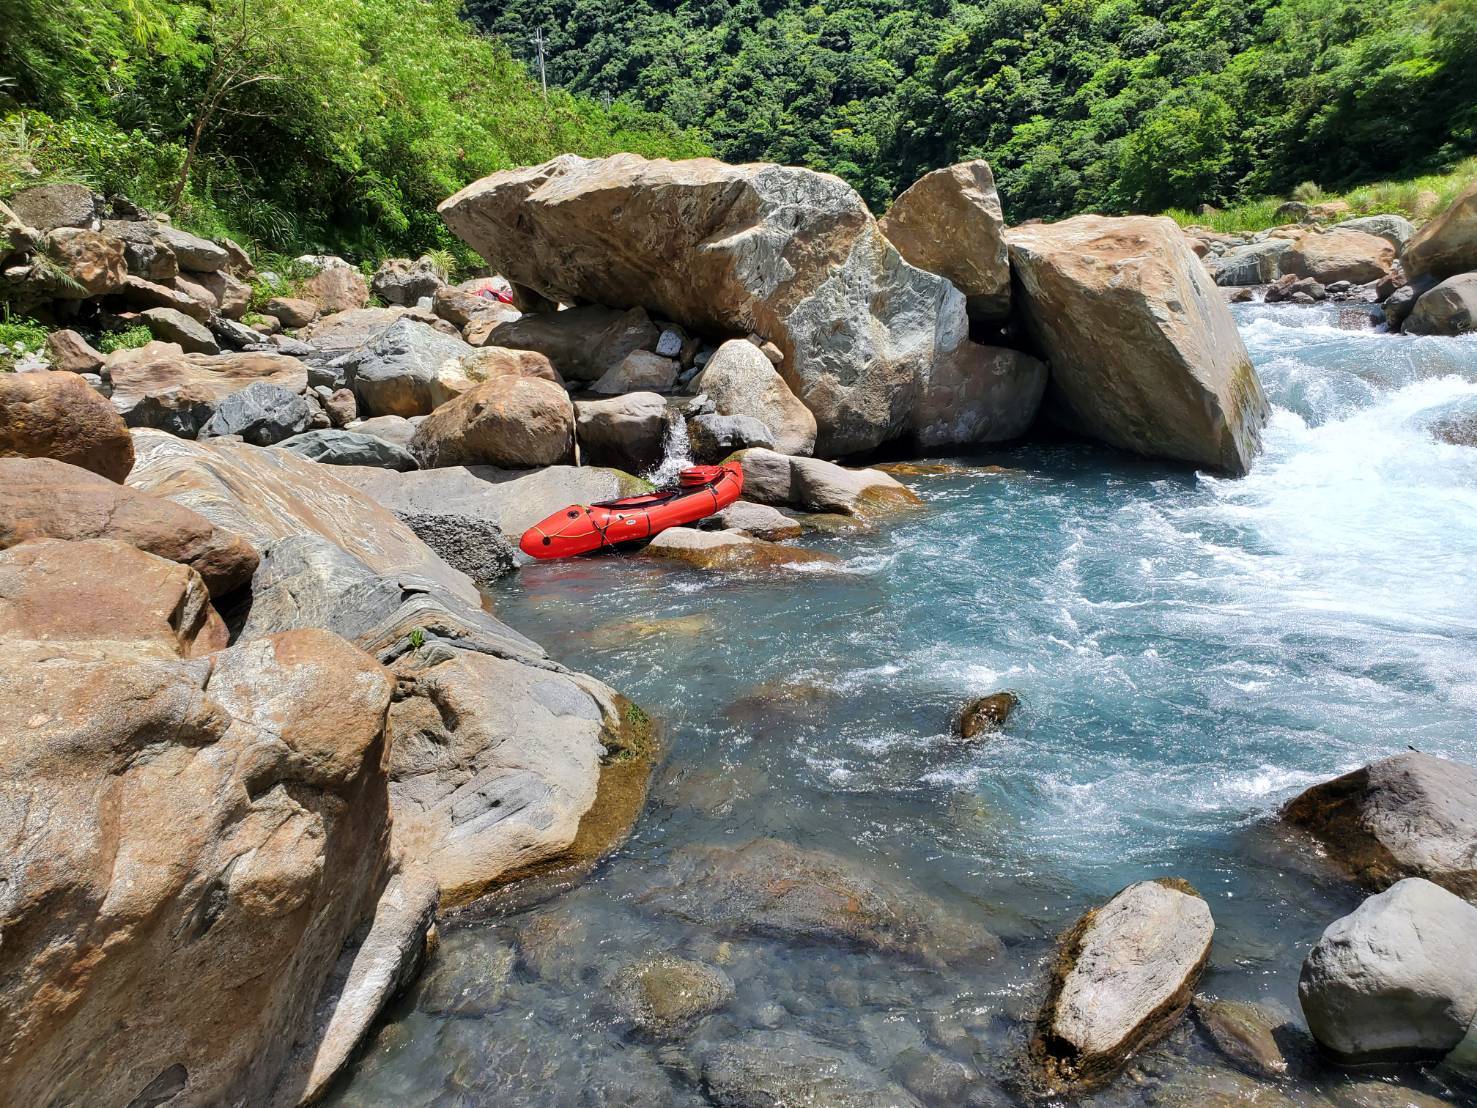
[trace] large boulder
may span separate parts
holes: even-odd
[[[157,235],[173,251],[181,270],[199,273],[209,273],[227,268],[231,257],[225,247],[167,224],[160,224],[157,228]]]
[[[817,452],[830,455],[865,451],[904,434],[913,402],[934,362],[959,349],[968,337],[963,295],[946,280],[907,264],[883,236],[859,195],[840,179],[808,170],[765,164],[735,166],[704,158],[667,163],[625,154],[593,160],[566,154],[540,166],[494,174],[463,189],[439,207],[449,227],[512,281],[558,301],[643,308],[699,334],[762,334],[782,352],[785,379],[818,420]]]
[[[417,462],[407,449],[373,435],[338,429],[317,429],[294,435],[278,443],[281,448],[313,461],[336,466],[369,466],[401,471],[417,469]]]
[[[18,191],[6,200],[9,206],[24,225],[42,232],[48,232],[61,227],[92,228],[98,219],[98,199],[89,186],[71,182],[36,186]]]
[[[487,346],[473,349],[471,353],[444,362],[437,370],[430,387],[435,408],[497,376],[518,376],[540,378],[562,387],[564,382],[547,357],[535,351]]]
[[[501,376],[490,379],[438,408],[417,429],[409,450],[424,468],[479,464],[513,468],[561,464],[573,460],[575,423],[574,407],[564,389],[546,380],[517,376]]]
[[[1083,915],[1062,939],[1045,1004],[1030,1049],[1045,1088],[1056,1092],[1091,1089],[1111,1078],[1133,1052],[1164,1035],[1184,1014],[1210,952],[1215,925],[1206,902],[1181,880],[1161,879],[1132,884],[1104,905]]]
[[[1018,306],[1051,367],[1049,401],[1074,430],[1124,449],[1243,475],[1250,468],[1268,410],[1257,375],[1229,311],[1173,221],[1165,218],[1080,216],[1058,223],[1023,226],[1009,232],[1012,263],[1019,285]]]
[[[321,314],[325,315],[365,308],[368,304],[370,293],[368,282],[358,270],[346,264],[325,266],[301,283],[301,295],[317,305]]]
[[[1332,229],[1324,232],[1308,232],[1301,236],[1282,254],[1279,265],[1281,274],[1313,279],[1325,285],[1338,281],[1347,281],[1357,284],[1375,281],[1388,276],[1397,256],[1396,248],[1384,238],[1358,230]]]
[[[1392,213],[1366,216],[1346,220],[1334,225],[1334,230],[1350,230],[1376,236],[1385,239],[1396,251],[1397,256],[1403,251],[1416,233],[1414,225],[1402,215]]]
[[[1315,835],[1335,862],[1363,884],[1379,890],[1404,877],[1423,877],[1469,899],[1477,900],[1477,768],[1419,752],[1405,752],[1312,787],[1288,803],[1281,814],[1286,821]]]
[[[1281,259],[1291,246],[1289,239],[1273,238],[1265,240],[1234,247],[1207,262],[1207,266],[1213,275],[1217,285],[1234,287],[1267,284],[1276,280],[1282,274]]]
[[[824,942],[903,957],[934,966],[994,956],[1000,949],[999,941],[975,920],[939,902],[904,881],[827,851],[806,849],[774,839],[755,839],[741,846],[686,847],[675,854],[668,883],[644,895],[642,901],[654,908],[721,931],[775,936],[790,941]]]
[[[380,416],[354,421],[348,429],[360,434],[369,435],[383,440],[408,451],[409,445],[414,436],[416,428],[425,417]]]
[[[1365,901],[1354,912],[1329,925],[1303,965],[1298,993],[1309,1028],[1325,1052],[1341,1063],[1353,1065],[1441,1059],[1464,1039],[1477,1017],[1477,908],[1438,886],[1419,878],[1407,878]]]
[[[171,307],[152,307],[140,313],[141,319],[157,341],[179,345],[184,352],[212,355],[220,352],[219,344],[209,327],[187,313]]]
[[[617,395],[637,391],[667,392],[674,388],[681,366],[673,359],[645,350],[635,350],[589,386],[596,394]]]
[[[445,286],[445,277],[431,258],[423,256],[417,259],[393,258],[383,261],[372,276],[370,286],[373,293],[387,304],[413,308],[423,297],[431,297]]]
[[[113,406],[74,373],[58,371],[38,373],[0,374],[0,458],[50,458],[89,470],[118,483],[124,480],[133,464],[135,452],[125,423]]]
[[[660,334],[644,310],[638,307],[625,312],[590,304],[558,312],[530,314],[492,327],[479,345],[494,345],[515,349],[533,350],[545,355],[561,375],[571,380],[592,382],[598,380],[617,367],[634,351],[654,351]]]
[[[123,280],[115,295],[126,305],[136,309],[169,308],[193,319],[202,324],[207,323],[209,316],[209,310],[196,299],[169,285],[130,274]]]
[[[307,389],[308,368],[293,356],[257,352],[216,355],[187,354],[176,344],[152,342],[138,349],[119,351],[109,357],[106,368],[114,387],[110,401],[130,427],[156,427],[181,437],[194,438],[228,396],[258,382],[274,385],[292,394]]]
[[[1010,271],[1003,213],[990,166],[982,158],[945,167],[925,175],[897,197],[878,227],[909,264],[945,277],[964,293],[970,318],[984,323],[997,324],[1007,321],[1010,310]]]
[[[1442,280],[1460,273],[1477,271],[1477,181],[1473,181],[1444,211],[1424,225],[1407,246],[1402,261],[1408,278],[1427,276]]]
[[[371,344],[405,314],[403,308],[361,308],[321,317],[300,331],[298,337],[324,353],[343,354]]]
[[[806,511],[862,516],[876,515],[921,505],[920,498],[895,479],[879,470],[846,468],[817,458],[792,457],[761,448],[744,450],[736,458],[744,471],[744,497],[761,503],[793,507]]]
[[[123,242],[95,231],[68,227],[55,229],[45,236],[43,247],[48,260],[67,277],[67,281],[48,283],[48,292],[57,299],[79,300],[111,293],[121,287],[128,273]]]
[[[109,539],[121,541],[151,554],[188,566],[198,573],[212,596],[222,596],[248,583],[258,564],[258,554],[245,540],[179,504],[153,496],[60,461],[37,459],[0,459],[0,549],[43,538],[66,540]]]
[[[910,421],[913,440],[926,450],[955,445],[1008,442],[1023,437],[1034,423],[1042,404],[1049,378],[1047,365],[1034,356],[1014,349],[967,343],[953,354],[936,363],[917,402]]]
[[[458,337],[445,334],[421,322],[401,318],[394,322],[367,345],[346,354],[335,363],[344,369],[349,387],[355,392],[361,412],[372,416],[387,415],[411,416],[428,414],[449,394],[439,386],[438,373],[445,363],[471,355],[474,349]]]
[[[697,464],[718,464],[736,452],[756,447],[772,450],[775,446],[773,433],[767,424],[750,416],[736,415],[719,415],[712,412],[701,411],[686,416],[686,427],[690,454]]]
[[[793,393],[773,365],[758,347],[745,340],[730,340],[719,347],[705,366],[692,389],[708,396],[719,416],[747,416],[758,420],[769,429],[772,447],[785,455],[808,455],[813,452],[817,431],[816,417]]]
[[[786,567],[834,563],[840,560],[828,552],[785,546],[735,530],[704,530],[679,526],[660,531],[642,550],[643,556],[680,562],[698,569],[713,571],[758,571]]]
[[[200,576],[187,566],[152,555],[115,539],[92,539],[76,542],[41,538],[0,552],[0,636],[7,642],[81,643],[97,640],[128,643],[133,651],[168,657],[198,657],[227,645],[228,633]]]
[[[151,221],[103,221],[101,228],[103,233],[122,241],[128,273],[149,282],[171,281],[179,274],[179,268],[176,256],[166,241],[159,235],[159,225]]]
[[[1419,296],[1402,325],[1403,331],[1408,334],[1454,336],[1477,331],[1477,272],[1461,274],[1448,278]]]
[[[609,466],[635,473],[644,472],[656,466],[662,459],[667,423],[667,404],[661,396],[648,392],[635,392],[605,400],[575,402],[576,432],[581,462],[586,465]]]
[[[234,435],[256,446],[269,446],[303,432],[308,428],[314,410],[303,396],[268,382],[258,381],[223,398],[209,420],[200,428],[199,437],[203,439]]]
[[[775,1108],[792,1105],[796,1108],[921,1108],[921,1102],[878,1070],[847,1053],[825,1045],[796,1030],[751,1031],[722,1043],[703,1064],[703,1082],[713,1102],[723,1108]]]

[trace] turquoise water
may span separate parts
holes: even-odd
[[[1360,897],[1271,821],[1279,804],[1305,786],[1407,746],[1472,761],[1477,750],[1477,449],[1435,441],[1430,424],[1477,407],[1477,342],[1377,334],[1356,310],[1250,305],[1235,310],[1274,409],[1261,461],[1246,480],[1217,480],[1083,446],[1034,446],[955,460],[948,473],[905,478],[928,507],[870,532],[807,539],[844,559],[833,568],[745,577],[707,575],[637,559],[598,559],[527,567],[494,597],[500,615],[566,663],[617,686],[662,720],[669,748],[634,839],[579,890],[517,916],[452,926],[438,968],[460,999],[448,1009],[440,983],[403,1000],[337,1099],[344,1104],[706,1104],[700,1070],[709,1051],[751,1027],[796,1029],[857,1056],[933,1105],[1017,1103],[1019,1063],[1056,935],[1085,908],[1144,876],[1179,875],[1210,902],[1218,933],[1202,991],[1284,1007],[1295,1024],[1297,968],[1322,929]],[[653,908],[647,893],[669,881],[673,852],[696,843],[738,846],[762,836],[831,852],[911,884],[920,898],[983,921],[1006,945],[994,961],[941,970],[869,951],[709,930]],[[674,1041],[650,1041],[630,1031],[611,1006],[609,977],[634,958],[666,950],[722,965],[737,986],[733,1001]],[[1278,1092],[1232,1072],[1190,1020],[1093,1102],[1119,1104],[1267,1103]],[[1293,1039],[1294,1075],[1279,1089],[1295,1103],[1396,1104],[1318,1064]],[[1011,689],[1023,702],[1004,734],[973,746],[950,738],[952,717],[970,697]],[[1448,1066],[1398,1075],[1404,1085],[1453,1104],[1477,1097],[1475,1077]],[[554,956],[541,956],[531,936],[558,934]]]

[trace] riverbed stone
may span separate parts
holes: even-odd
[[[432,297],[445,286],[445,276],[430,257],[422,256],[416,259],[390,258],[380,263],[370,281],[370,290],[386,304],[408,307],[415,306],[423,297]]]
[[[649,471],[661,461],[668,417],[666,401],[656,393],[638,391],[604,400],[575,401],[576,431],[581,463],[589,465],[610,466],[634,473]]]
[[[1402,215],[1393,213],[1357,217],[1346,220],[1334,225],[1333,230],[1349,230],[1384,238],[1396,251],[1397,256],[1402,252],[1416,233],[1414,225]]]
[[[351,310],[321,317],[300,331],[298,337],[321,352],[341,355],[370,345],[405,314],[405,309],[398,307],[381,308],[374,307]]]
[[[483,344],[536,351],[546,355],[562,376],[570,380],[586,382],[598,381],[617,368],[628,356],[637,351],[654,351],[660,332],[640,307],[624,310],[588,305],[559,312],[530,314],[499,324],[489,331]]]
[[[660,1037],[671,1036],[701,1017],[719,1009],[734,997],[733,980],[719,968],[668,954],[652,956],[630,964],[617,973],[610,986],[611,995],[616,1009],[639,1030]]]
[[[1165,1035],[1182,1018],[1210,953],[1214,924],[1207,903],[1185,883],[1176,879],[1158,879],[1130,885],[1104,905],[1085,913],[1062,938],[1047,997],[1030,1049],[1042,1083],[1048,1091],[1090,1090],[1112,1078],[1135,1051]]]
[[[1365,885],[1379,890],[1404,877],[1423,877],[1471,900],[1477,900],[1477,767],[1413,751],[1396,755],[1307,789],[1283,808],[1282,819],[1315,835],[1333,861]]]
[[[296,434],[279,442],[279,446],[309,460],[330,465],[368,466],[403,471],[417,468],[417,461],[407,450],[377,436],[336,429],[318,429]]]
[[[869,517],[918,506],[922,501],[905,486],[880,470],[847,468],[816,458],[798,458],[759,448],[743,450],[732,459],[741,463],[744,473],[744,494],[748,498],[765,504],[794,507],[804,511]]]
[[[115,539],[156,556],[191,567],[199,573],[212,597],[228,594],[249,581],[258,564],[258,553],[241,537],[215,525],[201,515],[170,501],[149,495],[96,474],[54,459],[0,459],[0,549],[44,538],[74,541],[93,539]]]
[[[516,958],[513,948],[494,939],[490,933],[477,929],[468,929],[455,932],[443,938],[425,973],[416,983],[413,995],[416,1008],[442,1017],[461,1018],[481,1017],[497,1010],[506,999]]]
[[[365,308],[368,304],[370,293],[368,282],[358,270],[345,264],[328,266],[319,270],[302,282],[302,296],[316,304],[321,315],[330,315],[340,312]]]
[[[1448,278],[1419,296],[1402,325],[1403,331],[1408,334],[1454,336],[1477,331],[1477,273],[1465,273]]]
[[[619,395],[636,391],[668,392],[674,387],[680,368],[676,361],[647,350],[634,350],[590,386],[591,391],[605,395]]]
[[[986,324],[999,324],[1008,319],[1010,310],[1010,269],[1002,209],[991,167],[981,158],[930,171],[899,195],[879,224],[880,230],[909,264],[946,278],[965,294],[970,318]]]
[[[642,550],[644,556],[681,562],[703,570],[730,571],[820,565],[839,562],[838,558],[826,552],[782,545],[757,538],[743,532],[700,530],[693,527],[671,527],[657,534]]]
[[[269,382],[257,381],[224,397],[198,433],[201,440],[222,436],[238,436],[244,441],[256,446],[269,446],[304,432],[310,424],[313,410],[302,395]]]
[[[231,257],[224,247],[213,242],[170,225],[161,223],[158,227],[158,235],[174,253],[182,270],[199,273],[208,273],[227,268]]]
[[[1351,914],[1330,924],[1304,963],[1298,993],[1310,1029],[1324,1051],[1337,1061],[1349,1065],[1440,1059],[1460,1043],[1477,1017],[1477,907],[1423,878],[1406,878],[1367,900]]]
[[[219,353],[219,345],[209,327],[181,311],[171,307],[152,307],[140,313],[141,320],[149,329],[157,341],[176,344],[185,352],[211,355]]]
[[[1018,307],[1052,369],[1047,405],[1072,429],[1120,448],[1243,475],[1250,466],[1269,410],[1256,374],[1229,310],[1172,220],[1156,217],[1079,216],[1058,223],[1023,226],[1009,232],[1013,270],[1019,282]]]
[[[203,325],[207,323],[209,316],[208,310],[193,298],[166,284],[129,275],[122,282],[114,294],[128,307],[136,309],[169,308],[189,317]]]
[[[484,346],[460,357],[449,359],[436,370],[430,389],[434,406],[438,407],[484,382],[498,376],[519,376],[543,379],[563,388],[565,382],[545,356],[535,351],[517,350],[493,346]]]
[[[957,725],[958,734],[965,740],[972,740],[984,734],[1000,731],[1019,704],[1019,698],[1012,692],[1004,691],[995,693],[976,699],[966,706],[959,718]]]
[[[114,482],[123,482],[134,462],[134,450],[126,425],[111,403],[96,393],[77,373],[61,371],[0,375],[0,458],[49,458],[94,472]]]
[[[1297,238],[1282,256],[1279,265],[1282,274],[1303,278],[1311,278],[1325,285],[1339,280],[1361,284],[1387,277],[1396,259],[1396,249],[1385,238],[1356,230],[1331,229],[1323,232],[1310,231]]]
[[[740,415],[719,415],[709,411],[686,417],[690,454],[697,464],[718,464],[735,452],[756,447],[774,449],[773,435],[768,425],[750,416]]]
[[[596,160],[566,154],[542,165],[494,173],[444,201],[439,210],[450,228],[510,280],[558,301],[644,309],[700,334],[746,335],[762,320],[764,334],[781,351],[785,381],[818,420],[817,453],[837,455],[866,451],[905,434],[913,402],[933,362],[958,350],[968,340],[964,296],[945,279],[908,265],[883,235],[858,194],[837,177],[800,168],[765,164],[729,165],[708,158],[652,162],[631,153]]]
[[[725,1108],[776,1108],[781,1105],[797,1108],[922,1108],[920,1101],[879,1071],[856,1058],[797,1031],[753,1031],[718,1045],[703,1066],[703,1078],[713,1102]]]
[[[973,919],[941,903],[903,881],[859,862],[826,851],[805,849],[779,840],[760,838],[738,847],[694,846],[677,850],[671,863],[670,883],[641,897],[651,908],[726,932],[748,933],[850,946],[906,958],[936,966],[992,957],[1000,951],[1000,941]]]
[[[771,448],[788,455],[809,455],[813,452],[817,433],[815,416],[793,393],[767,357],[747,340],[730,340],[719,347],[705,366],[692,387],[693,391],[708,395],[718,416],[755,418],[769,430]]]
[[[547,380],[520,376],[500,376],[489,379],[436,409],[417,429],[409,448],[423,468],[464,465],[488,465],[517,468],[562,464],[574,460],[575,410],[565,390]]]
[[[710,522],[720,529],[741,531],[755,538],[773,542],[800,537],[803,529],[796,520],[771,506],[740,499],[711,517]]]
[[[1291,241],[1277,238],[1236,246],[1215,258],[1208,264],[1217,285],[1239,287],[1266,284],[1276,280],[1281,274],[1280,264],[1282,257],[1291,246]]]
[[[1447,208],[1430,220],[1418,231],[1405,250],[1403,264],[1408,277],[1430,276],[1440,281],[1460,273],[1477,271],[1477,181],[1465,188]]]
[[[1287,1017],[1262,1004],[1196,995],[1193,1004],[1196,1018],[1208,1037],[1227,1058],[1252,1075],[1272,1079],[1283,1077],[1288,1072],[1288,1061],[1276,1038],[1275,1031],[1289,1022]]]
[[[405,417],[428,414],[451,393],[437,391],[437,373],[445,363],[472,354],[473,348],[456,336],[444,334],[423,323],[399,318],[369,343],[342,356],[335,364],[345,371],[347,385],[355,391],[361,413],[371,416],[396,415]]]
[[[143,347],[110,354],[106,367],[113,384],[111,402],[130,427],[158,427],[181,437],[194,438],[228,396],[257,382],[269,383],[295,394],[307,388],[308,368],[297,359],[286,355],[251,352],[217,355],[186,354],[177,344],[152,342]]]

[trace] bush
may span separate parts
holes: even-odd
[[[19,359],[25,355],[39,352],[45,348],[48,331],[44,326],[29,318],[12,317],[7,314],[0,322],[0,371],[11,371]]]
[[[104,332],[99,339],[98,350],[104,354],[111,354],[120,350],[137,349],[152,341],[153,336],[146,325],[133,325],[120,330]]]

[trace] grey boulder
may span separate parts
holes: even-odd
[[[770,427],[752,416],[703,413],[688,418],[687,425],[691,452],[695,461],[704,464],[713,464],[723,460],[736,451],[751,448],[773,449],[775,445]]]
[[[813,452],[817,433],[815,416],[794,394],[762,351],[748,340],[730,340],[718,348],[697,379],[693,389],[708,396],[719,416],[740,416],[756,420],[768,428],[768,446],[790,455],[808,455]]]
[[[1438,886],[1421,878],[1407,878],[1365,901],[1356,911],[1330,924],[1304,963],[1298,993],[1310,1030],[1325,1052],[1338,1062],[1351,1065],[1440,1059],[1463,1040],[1477,1016],[1477,908]]]
[[[636,473],[651,469],[661,461],[667,424],[667,408],[665,400],[659,394],[648,392],[634,392],[604,400],[575,402],[576,432],[581,462],[588,465],[609,466]]]
[[[437,406],[437,373],[446,362],[473,354],[473,348],[457,336],[445,334],[424,323],[403,318],[396,321],[365,347],[347,354],[334,363],[345,371],[348,386],[355,392],[362,412],[375,416],[396,415],[405,417],[428,414]]]
[[[206,324],[194,319],[177,309],[168,307],[153,307],[142,312],[140,317],[158,341],[177,343],[185,353],[215,354],[220,352],[220,347],[213,333]]]
[[[157,226],[156,236],[173,251],[180,269],[198,273],[208,273],[225,269],[231,259],[225,248],[205,239],[166,224]]]
[[[1447,279],[1419,296],[1403,324],[1403,329],[1406,334],[1423,335],[1456,336],[1477,330],[1477,273],[1464,273]]]
[[[199,432],[199,437],[203,439],[237,434],[246,442],[259,446],[269,446],[307,430],[314,410],[301,395],[267,382],[256,382],[225,397]]]
[[[402,471],[418,468],[415,459],[406,449],[373,435],[338,429],[318,429],[295,435],[279,442],[280,447],[307,459],[325,464],[367,466]]]

